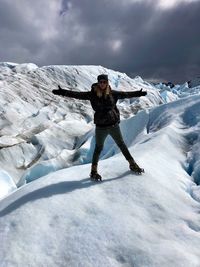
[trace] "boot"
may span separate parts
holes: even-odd
[[[91,171],[90,176],[91,180],[96,181],[101,181],[102,179],[101,175],[98,174],[97,169],[97,165],[92,164],[91,169]]]
[[[144,169],[139,167],[137,163],[136,163],[134,159],[130,159],[132,160],[128,160],[129,164],[129,166],[130,170],[138,174],[144,173]]]

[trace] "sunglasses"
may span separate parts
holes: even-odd
[[[106,80],[102,80],[98,82],[101,84],[107,84],[107,81]]]

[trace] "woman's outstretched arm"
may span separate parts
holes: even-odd
[[[125,92],[123,91],[119,91],[113,90],[114,96],[115,94],[117,98],[120,99],[128,98],[137,97],[143,96],[147,95],[147,92],[146,91],[142,91],[142,89],[138,91],[129,91]]]
[[[74,98],[82,100],[90,100],[90,95],[91,95],[90,91],[84,92],[79,92],[68,90],[62,89],[59,84],[58,87],[60,89],[54,90],[52,90],[53,94],[58,95]]]

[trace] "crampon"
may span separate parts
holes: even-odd
[[[136,162],[131,162],[129,166],[130,170],[137,174],[141,174],[144,173],[144,169],[139,167]]]
[[[102,181],[102,178],[100,174],[99,174],[95,171],[91,171],[90,176],[91,181]]]

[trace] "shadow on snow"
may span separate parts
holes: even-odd
[[[19,198],[15,201],[0,211],[0,217],[2,217],[10,213],[19,208],[23,205],[29,202],[44,198],[48,198],[54,195],[63,194],[69,193],[78,189],[80,189],[87,188],[91,186],[95,186],[99,185],[99,186],[104,183],[110,182],[115,180],[120,179],[127,175],[131,173],[131,171],[127,171],[122,174],[116,177],[104,180],[100,182],[96,182],[92,181],[88,178],[83,179],[78,181],[69,181],[61,182],[53,184],[40,188],[28,193],[25,195]]]

